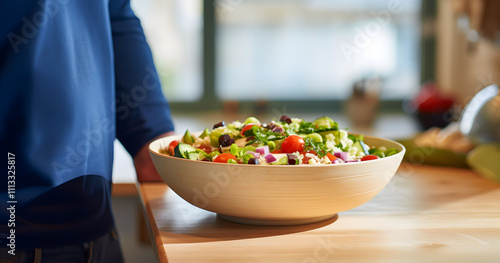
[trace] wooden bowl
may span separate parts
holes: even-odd
[[[166,148],[172,140],[181,139],[181,134],[159,139],[151,143],[149,147],[151,156],[157,170],[167,185],[182,198],[193,205],[203,209],[217,213],[223,219],[240,223],[262,225],[294,225],[311,223],[330,219],[340,212],[354,208],[368,201],[381,191],[394,175],[400,164],[406,149],[399,143],[389,140],[365,136],[365,143],[371,146],[399,149],[400,153],[381,159],[356,163],[347,163],[331,165],[310,165],[288,166],[229,164],[187,160],[160,154],[158,150]]]

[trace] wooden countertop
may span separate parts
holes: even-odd
[[[415,166],[404,163],[386,188],[369,202],[355,209],[339,213],[337,218],[314,224],[298,226],[256,226],[236,224],[219,219],[215,214],[197,208],[184,201],[163,183],[141,183],[138,188],[159,261],[172,263],[185,262],[239,262],[309,263],[318,262],[500,262],[500,184],[484,179],[470,170],[424,166]]]

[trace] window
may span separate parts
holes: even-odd
[[[217,46],[217,68],[216,95],[223,100],[291,100],[344,99],[350,94],[353,83],[363,78],[380,78],[383,82],[381,97],[385,99],[401,99],[412,95],[420,84],[420,1],[361,0],[341,1],[319,0],[312,1],[254,0],[237,1],[219,0],[217,6],[218,15]]]
[[[178,102],[195,101],[199,100],[203,94],[202,71],[201,60],[202,62],[202,54],[201,50],[202,42],[202,0],[132,0],[131,4],[134,11],[141,21],[147,39],[152,51],[155,62],[161,81],[164,93],[170,101]]]
[[[382,82],[381,99],[398,100],[412,96],[420,85],[420,9],[422,4],[420,0],[358,0],[342,1],[320,0],[220,0],[216,1],[186,0],[132,0],[132,7],[141,20],[157,66],[165,93],[170,101],[177,105],[207,99],[215,102],[224,100],[251,101],[260,100],[281,101],[343,100],[350,94],[353,82],[366,78],[379,78]],[[215,32],[215,67],[208,62],[204,67],[216,70],[204,70],[210,80],[215,78],[215,83],[204,83],[203,59],[203,43],[208,44],[203,32]],[[203,25],[203,9],[216,9],[217,23]],[[207,30],[215,27],[215,31]]]

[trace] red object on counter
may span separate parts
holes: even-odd
[[[452,107],[455,102],[452,98],[443,95],[441,95],[435,83],[429,83],[428,84],[424,84],[421,90],[414,99],[413,103],[418,112],[425,113],[437,113],[444,112],[448,110]]]

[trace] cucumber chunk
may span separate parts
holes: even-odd
[[[194,138],[189,131],[190,130],[186,130],[186,131],[183,137],[183,142],[188,143],[186,144],[190,144],[194,143]]]
[[[199,138],[203,139],[211,133],[209,132],[208,128],[205,128],[205,129],[201,135],[200,134]]]
[[[190,159],[189,157],[190,153],[197,152],[197,149],[194,147],[188,144],[180,142],[175,148],[174,151],[174,157],[182,158],[186,159]]]

